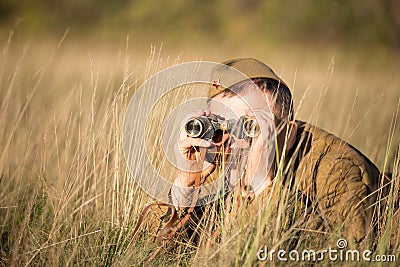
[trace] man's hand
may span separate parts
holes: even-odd
[[[175,152],[179,169],[178,176],[174,182],[174,185],[182,187],[187,187],[198,186],[203,183],[206,178],[213,172],[215,168],[215,164],[205,163],[210,165],[208,166],[204,166],[205,162],[205,156],[208,148],[214,146],[211,142],[198,138],[187,137],[185,132],[181,131],[180,139],[176,146]],[[203,116],[210,116],[210,110],[199,110],[188,115],[188,118]],[[200,184],[194,184],[197,180]]]
[[[253,111],[247,110],[245,115],[258,120],[257,121],[261,131],[257,137],[253,138],[251,146],[249,150],[248,155],[245,175],[242,181],[243,188],[249,193],[258,195],[262,190],[272,182],[273,177],[269,177],[270,168],[275,155],[275,131],[273,115],[264,110],[255,110]]]
[[[182,131],[178,142],[175,146],[175,154],[179,170],[176,178],[171,189],[171,199],[173,204],[177,207],[185,207],[193,205],[198,199],[193,199],[194,197],[195,188],[199,189],[200,186],[205,180],[215,169],[215,164],[205,163],[205,157],[208,149],[215,145],[210,142],[199,138],[187,137],[186,133]],[[201,111],[194,112],[188,115],[186,120],[182,123],[186,123],[187,119],[202,116],[210,116],[210,110],[199,110]],[[205,164],[209,164],[209,166],[204,166]],[[181,129],[183,129],[183,125],[181,125]]]

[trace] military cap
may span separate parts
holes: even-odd
[[[210,98],[224,91],[225,89],[230,87],[239,82],[243,81],[247,79],[260,78],[266,78],[275,80],[284,85],[287,86],[282,79],[279,78],[270,67],[260,61],[253,58],[240,58],[226,61],[216,67],[212,71],[212,78],[211,76],[212,85],[209,90],[208,97]]]

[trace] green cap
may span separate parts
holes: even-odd
[[[240,58],[226,61],[221,64],[213,69],[211,78],[212,84],[209,90],[208,97],[210,98],[224,91],[225,89],[230,87],[237,83],[248,79],[259,78],[266,78],[275,80],[284,85],[287,86],[284,81],[279,78],[270,67],[260,61],[253,58]]]

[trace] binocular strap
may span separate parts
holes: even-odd
[[[158,248],[154,251],[146,258],[145,262],[150,262],[158,254],[162,247],[170,242],[175,234],[186,224],[193,212],[199,197],[200,188],[200,184],[202,177],[196,178],[194,187],[195,189],[191,205],[186,209],[183,217],[179,219],[177,211],[174,205],[168,203],[154,202],[145,206],[139,217],[139,219],[134,229],[132,234],[132,238],[129,245],[135,240],[137,233],[140,227],[143,223],[146,215],[149,212],[150,208],[156,206],[161,207],[163,206],[168,208],[167,214],[172,213],[170,219],[160,231],[156,238],[156,242],[160,243]]]

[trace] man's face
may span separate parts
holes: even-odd
[[[270,166],[267,162],[273,161],[274,155],[274,139],[275,127],[273,117],[266,103],[266,97],[258,90],[244,90],[241,96],[235,95],[226,96],[222,93],[211,99],[209,103],[209,108],[212,114],[218,115],[226,119],[234,119],[236,120],[242,116],[256,116],[261,129],[261,134],[250,142],[249,140],[239,140],[233,136],[232,140],[227,133],[217,140],[213,140],[219,153],[224,146],[226,154],[231,152],[233,146],[246,147],[248,148],[246,165],[244,174],[238,174],[241,178],[243,188],[246,188],[247,194],[259,194],[267,184],[266,179],[269,174]]]

